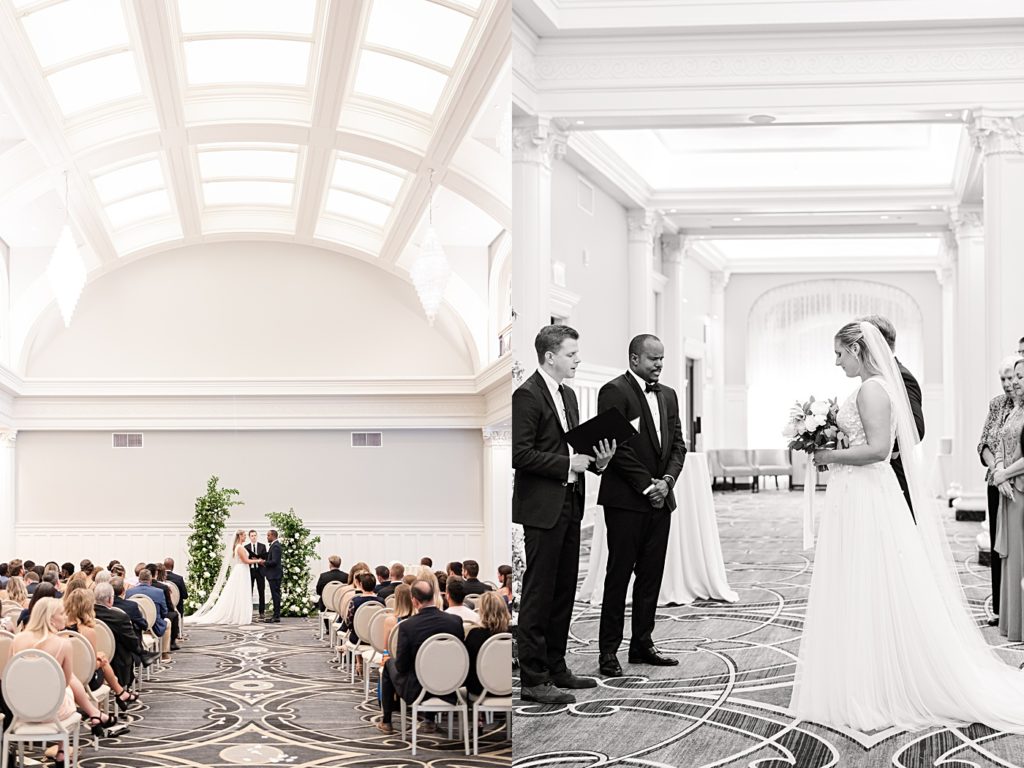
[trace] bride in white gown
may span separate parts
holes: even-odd
[[[249,565],[263,562],[250,559],[244,547],[246,535],[243,530],[238,530],[223,556],[221,570],[209,597],[196,613],[186,618],[186,622],[195,625],[207,625],[218,624],[242,626],[252,624],[252,589]]]
[[[791,705],[791,713],[802,720],[865,732],[895,726],[909,730],[979,722],[1001,731],[1024,732],[1024,673],[1002,662],[991,649],[968,610],[934,499],[927,492],[917,436],[906,392],[892,353],[878,330],[870,323],[850,323],[841,329],[835,339],[836,362],[849,377],[861,377],[860,387],[840,406],[838,425],[849,438],[849,447],[816,452],[814,460],[831,468],[823,511]],[[917,520],[915,524],[889,462],[894,437],[898,438]]]

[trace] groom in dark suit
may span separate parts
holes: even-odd
[[[249,565],[251,583],[256,585],[258,596],[258,617],[263,619],[265,611],[265,565],[260,562],[255,562]],[[249,543],[245,545],[245,549],[250,559],[262,561],[267,558],[267,546],[258,541],[258,535],[255,529],[248,532]]]
[[[906,389],[919,440],[924,438],[925,426],[922,407],[922,390],[915,376],[897,359],[895,359]],[[900,454],[900,447],[897,439],[894,445],[890,463],[902,490],[912,516],[916,522],[904,468]],[[894,325],[885,316],[875,315],[870,315],[858,319],[862,322],[869,322],[877,328],[895,355],[896,333]]]
[[[267,531],[267,539],[269,544],[264,565],[265,577],[270,588],[273,605],[273,617],[265,620],[269,623],[280,623],[281,603],[281,583],[283,575],[281,556],[281,546],[276,529]]]
[[[513,467],[515,471],[512,520],[523,525],[527,568],[524,574],[518,627],[521,688],[521,700],[549,704],[574,703],[574,696],[557,688],[578,689],[596,687],[595,679],[576,677],[566,666],[565,656],[577,583],[580,548],[580,525],[584,510],[586,469],[601,473],[616,450],[614,444],[595,447],[595,457],[573,453],[564,435],[579,424],[579,410],[574,391],[561,382],[574,377],[578,363],[578,333],[570,327],[553,325],[542,328],[534,341],[539,363],[537,371],[514,391],[512,399]]]
[[[601,387],[598,398],[599,413],[615,407],[637,428],[640,434],[619,448],[602,477],[598,501],[604,508],[609,550],[599,630],[600,673],[617,677],[623,673],[616,654],[623,637],[626,592],[631,577],[635,572],[632,606],[632,631],[629,649],[629,662],[667,666],[679,664],[677,659],[660,655],[653,644],[652,635],[665,562],[672,513],[676,506],[673,488],[683,466],[686,450],[682,435],[677,395],[673,389],[659,383],[664,357],[664,346],[658,338],[647,333],[635,337],[629,344],[629,370]]]

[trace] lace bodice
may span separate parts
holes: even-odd
[[[862,382],[847,398],[840,407],[837,417],[838,424],[843,433],[847,436],[850,446],[863,445],[867,443],[866,435],[857,404],[857,398]],[[891,409],[890,418],[890,444],[894,443],[896,430],[896,416],[895,409]],[[865,381],[874,381],[880,384],[892,401],[892,394],[881,377],[871,377]],[[888,455],[884,461],[889,460]]]

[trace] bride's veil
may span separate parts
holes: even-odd
[[[221,562],[221,566],[216,580],[207,599],[197,611],[193,614],[191,618],[199,617],[209,612],[216,603],[221,594],[224,586],[234,553],[234,544],[236,533],[232,533],[225,543],[225,549],[222,555]]]
[[[924,545],[933,582],[937,585],[950,619],[949,628],[956,634],[977,662],[983,665],[986,659],[998,664],[1005,674],[1010,671],[995,655],[971,616],[937,506],[927,487],[926,464],[903,379],[893,353],[877,328],[872,323],[860,322],[860,330],[872,365],[878,369],[892,397],[892,405],[896,419],[896,435],[916,520],[916,529]]]

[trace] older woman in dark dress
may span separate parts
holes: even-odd
[[[1014,365],[1012,388],[1014,405],[998,434],[996,449],[996,465],[991,478],[1001,494],[995,548],[1002,560],[999,631],[1012,642],[1020,642],[1024,637],[1024,593],[1021,586],[1024,579],[1024,440],[1024,358]]]
[[[995,396],[990,402],[989,410],[977,448],[980,460],[986,468],[986,475],[988,498],[988,524],[991,552],[990,563],[993,601],[992,610],[994,617],[988,622],[991,627],[999,624],[1000,606],[1001,576],[1002,559],[995,550],[1000,494],[992,479],[996,464],[996,449],[998,441],[998,434],[1014,406],[1012,392],[1014,365],[1019,358],[1014,355],[1003,360],[1000,366],[999,373],[1003,394]]]

